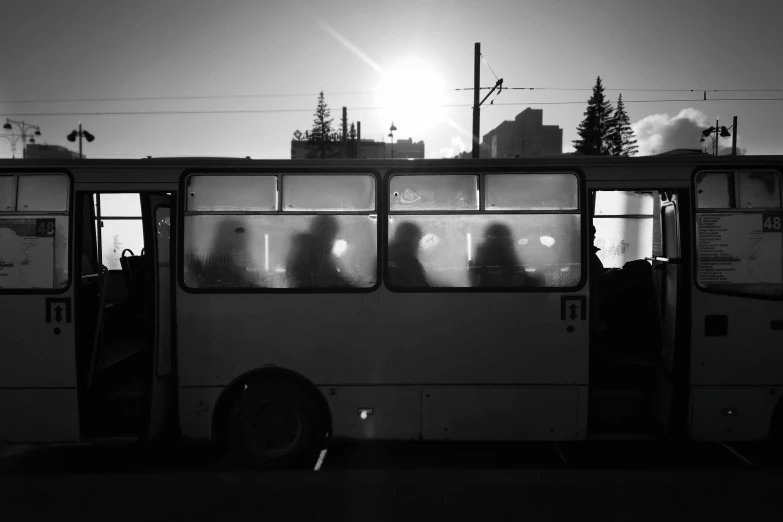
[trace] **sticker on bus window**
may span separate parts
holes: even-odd
[[[764,233],[774,232],[781,233],[783,229],[782,219],[783,213],[777,212],[772,212],[768,213],[762,213],[762,229]]]
[[[780,267],[783,256],[783,238],[777,234],[769,234],[763,232],[774,232],[775,218],[780,214],[742,213],[711,213],[697,214],[698,262],[698,281],[699,285],[720,284],[748,284],[755,283],[778,284],[783,283],[783,272]]]
[[[55,219],[36,219],[36,237],[54,237],[55,231]]]
[[[55,219],[0,219],[0,288],[54,288],[54,239]]]

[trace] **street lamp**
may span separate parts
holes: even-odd
[[[392,123],[390,129],[389,128],[390,132],[387,136],[391,138],[391,157],[393,160],[394,156],[394,150],[393,148],[394,144],[393,140],[394,136],[393,137],[393,132],[397,130],[397,129],[393,122]]]
[[[734,138],[732,148],[732,155],[736,155],[736,146],[737,118],[734,116],[734,123],[731,127],[719,126],[718,120],[716,120],[716,127],[710,127],[702,131],[702,135],[699,141],[703,143],[706,137],[712,137],[713,142],[712,145],[714,149],[714,156],[718,156],[718,146],[719,138],[724,138],[733,137],[729,130],[734,128]]]
[[[29,129],[35,129],[35,132],[30,136],[29,143],[34,144],[36,140],[31,136],[41,136],[40,127],[25,122],[12,120],[7,118],[3,128],[7,130],[13,130],[13,125],[18,126],[21,131],[21,136],[16,136],[12,133],[10,138],[7,136],[2,136],[11,141],[12,155],[15,160],[15,156],[16,140],[22,139],[23,159],[26,155],[26,141],[28,134],[27,135]]]
[[[83,159],[82,146],[82,138],[85,138],[89,143],[95,140],[95,136],[90,133],[86,130],[82,130],[82,125],[80,121],[78,131],[74,130],[67,136],[68,141],[75,142],[76,138],[79,137],[79,155],[80,159]]]

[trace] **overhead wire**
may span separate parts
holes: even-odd
[[[250,114],[273,113],[312,112],[312,109],[303,109],[287,108],[285,109],[248,109],[226,110],[163,110],[157,111],[153,110],[145,111],[85,111],[63,112],[36,112],[4,113],[5,116],[97,116],[122,115],[162,115],[207,114]],[[685,102],[690,103],[724,101],[755,101],[759,102],[774,101],[783,101],[783,98],[713,98],[708,100],[696,99],[659,99],[637,100],[623,100],[624,104],[639,103],[678,103]],[[510,102],[494,104],[491,106],[513,106],[526,105],[530,106],[543,105],[570,105],[575,104],[584,105],[585,101],[565,101],[539,102],[528,101],[524,102]],[[435,107],[444,108],[472,107],[472,104],[440,104]],[[381,110],[386,107],[358,107],[350,109],[354,111],[368,111]]]
[[[255,94],[172,96],[129,97],[93,98],[27,99],[0,100],[0,104],[64,103],[120,102],[135,101],[161,101],[184,100],[229,99],[278,98],[317,97],[317,93],[261,93]],[[728,92],[783,92],[783,88],[779,89],[657,89],[635,88],[605,88],[604,91],[645,92],[707,92],[711,93]],[[536,91],[592,91],[592,88],[535,87],[511,87],[503,86],[503,90]],[[374,91],[347,91],[341,92],[327,93],[331,96],[349,96],[378,94]],[[473,86],[463,88],[444,88],[443,91],[473,91]],[[494,86],[480,87],[480,90],[491,90]],[[487,64],[495,77],[499,79]]]

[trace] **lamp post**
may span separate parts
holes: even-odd
[[[41,136],[40,127],[21,121],[16,121],[7,118],[3,128],[7,130],[13,130],[13,125],[16,125],[21,131],[21,136],[16,136],[12,133],[11,137],[2,136],[11,141],[12,155],[15,160],[15,149],[16,141],[21,138],[22,143],[23,159],[26,155],[26,141],[29,129],[35,129],[30,138],[29,143],[35,144],[34,136]]]
[[[95,140],[95,136],[90,133],[86,130],[82,130],[82,125],[80,121],[78,131],[74,130],[67,136],[68,141],[75,142],[77,137],[79,138],[79,158],[83,160],[82,145],[82,138],[85,138],[89,143]]]
[[[393,137],[393,132],[397,130],[397,129],[393,122],[392,123],[390,129],[389,128],[390,132],[387,136],[391,138],[391,157],[393,160],[394,156],[394,150],[393,148],[394,144],[393,140],[394,136]]]
[[[706,137],[711,136],[713,140],[712,147],[713,145],[713,155],[717,156],[718,154],[719,138],[724,138],[733,137],[729,130],[734,129],[734,137],[732,145],[732,155],[736,155],[736,143],[737,121],[736,115],[733,120],[733,125],[729,127],[719,126],[719,122],[717,119],[715,127],[711,127],[702,131],[702,135],[699,141],[703,143]]]

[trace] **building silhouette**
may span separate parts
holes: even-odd
[[[480,151],[480,157],[501,158],[508,158],[528,156],[562,155],[563,131],[558,125],[543,125],[543,110],[527,108],[517,115],[513,121],[505,121],[483,136],[483,141]]]
[[[26,159],[66,158],[79,158],[79,153],[59,145],[37,144],[27,144],[25,150],[25,155]]]
[[[392,158],[392,148],[391,143],[369,139],[352,140],[348,139],[344,151],[342,141],[332,142],[334,154],[331,159],[351,158],[368,159],[377,159]],[[412,138],[395,140],[393,148],[393,158],[424,158],[425,146],[423,141],[413,142]],[[300,140],[292,139],[291,144],[291,160],[298,160],[307,159],[308,144],[307,140]]]
[[[425,146],[423,141],[413,142],[412,137],[407,139],[396,139],[393,144],[393,148],[390,143],[386,145],[388,156],[386,157],[391,157],[392,152],[394,158],[404,158],[425,159]]]

